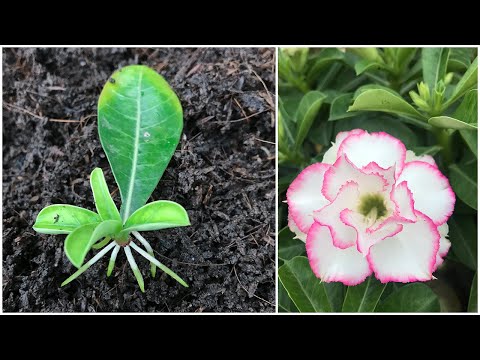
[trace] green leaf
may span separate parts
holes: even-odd
[[[313,62],[308,71],[306,77],[309,83],[311,83],[317,80],[320,73],[324,68],[333,62],[341,60],[344,58],[344,53],[339,50],[335,48],[329,48],[322,50],[318,56],[314,58]]]
[[[76,229],[68,235],[65,241],[64,246],[65,253],[74,266],[78,268],[82,265],[86,255],[91,248],[93,244],[103,237],[109,236],[120,232],[122,225],[120,221],[108,220],[97,224],[89,224],[81,226]]]
[[[368,90],[384,90],[391,93],[392,94],[399,97],[400,95],[395,91],[388,87],[382,85],[376,84],[367,84],[357,88],[354,93],[353,98],[354,100],[361,94],[367,91]]]
[[[283,259],[281,260],[287,261],[297,256],[303,255],[304,257],[306,254],[305,243],[298,239],[294,239],[294,235],[288,227],[284,227],[278,234],[278,258]]]
[[[427,285],[420,283],[413,283],[404,286],[391,294],[376,307],[376,312],[440,312],[440,305],[436,295]]]
[[[278,304],[279,312],[293,312],[297,313],[299,312],[292,300],[289,298],[288,294],[285,289],[281,282],[279,282],[278,285]]]
[[[318,91],[310,91],[303,97],[301,101],[298,109],[296,114],[297,124],[297,132],[295,140],[295,145],[297,149],[300,148],[309,131],[326,95]]]
[[[469,131],[477,130],[477,124],[469,124],[455,118],[450,117],[446,116],[436,116],[438,117],[433,117],[428,120],[428,123],[433,126],[440,128],[444,128],[458,130],[471,130]]]
[[[407,48],[403,47],[405,48],[397,48],[397,53],[396,58],[397,68],[402,72],[406,69],[415,56],[417,49],[418,48]]]
[[[473,131],[467,130],[461,130],[459,131],[461,135],[468,147],[477,158],[478,158],[478,133]]]
[[[298,256],[286,262],[278,270],[278,274],[281,282],[285,288],[288,294],[300,312],[331,312],[332,310],[324,285],[316,278],[311,269],[307,257]]]
[[[295,179],[296,175],[297,174],[290,174],[278,178],[278,193],[280,194],[287,190],[293,180]]]
[[[455,110],[454,117],[457,119],[461,119],[463,122],[471,124],[477,124],[478,118],[478,92],[476,88],[467,92],[459,107]],[[478,136],[477,132],[466,130],[459,130],[460,134],[469,148],[474,154],[478,158]]]
[[[445,78],[450,50],[449,48],[423,48],[422,51],[423,78],[425,83],[429,86],[430,90],[433,91],[439,81]]]
[[[93,191],[95,202],[96,207],[98,213],[103,220],[114,220],[121,221],[121,218],[117,208],[114,203],[105,180],[103,172],[101,168],[95,168],[92,172],[90,176],[90,181],[91,187]]]
[[[46,234],[69,234],[77,228],[83,225],[97,223],[101,222],[101,219],[99,215],[89,210],[74,206],[65,204],[57,204],[48,206],[41,210],[37,217],[33,228],[36,232]]]
[[[427,146],[423,147],[417,146],[412,148],[412,149],[417,156],[426,155],[434,156],[435,155],[441,150],[442,150],[442,147],[437,145],[432,145],[434,146]]]
[[[476,172],[477,162],[471,165],[452,164],[449,168],[449,179],[455,193],[461,200],[474,209],[477,210],[477,187]]]
[[[384,62],[377,48],[371,47],[373,48],[364,47],[362,48],[348,48],[348,50],[356,54],[362,58],[367,60],[374,61],[382,63]]]
[[[376,61],[371,61],[366,59],[362,59],[356,63],[355,64],[354,68],[357,76],[360,75],[365,72],[373,70],[378,70],[383,69],[385,68],[384,64],[380,63]]]
[[[333,312],[342,312],[342,306],[344,301],[345,293],[346,286],[339,282],[333,282],[329,283],[322,283],[325,289],[332,311]]]
[[[448,220],[449,230],[449,238],[452,244],[452,250],[458,259],[466,266],[473,270],[477,270],[477,227],[475,217],[471,216],[463,216],[455,215]]]
[[[372,276],[370,276],[362,283],[356,286],[350,286],[348,287],[343,305],[342,312],[374,312],[377,305],[385,289],[386,285],[381,283]]]
[[[472,281],[468,305],[468,312],[474,312],[474,313],[478,312],[478,285],[478,281],[477,277],[478,273],[475,273],[475,275]]]
[[[352,117],[358,115],[353,112],[348,112],[348,109],[353,100],[353,94],[349,93],[350,94],[343,94],[335,98],[332,103],[330,109],[330,113],[328,121],[333,121],[347,118]]]
[[[175,227],[188,226],[190,225],[188,214],[182,206],[172,201],[160,200],[145,205],[133,213],[128,219],[124,225],[124,229],[122,233],[134,231],[146,231],[157,230]]]
[[[454,91],[451,97],[444,106],[445,109],[452,104],[469,90],[477,84],[478,68],[478,58],[476,58],[469,67],[465,73],[456,86]]]
[[[448,63],[448,70],[453,71],[463,71],[467,70],[471,63],[472,52],[473,48],[450,48],[450,55]]]
[[[98,124],[100,139],[119,187],[122,200],[121,215],[124,222],[136,210],[145,204],[158,183],[174,152],[179,141],[183,126],[183,117],[181,105],[176,95],[165,80],[155,71],[145,66],[131,65],[116,71],[105,85],[100,96],[98,104]]]
[[[348,111],[378,111],[401,115],[407,116],[422,120],[424,119],[423,115],[421,114],[402,98],[388,91],[381,89],[375,90],[368,90],[360,94],[355,100],[352,106],[349,107]]]

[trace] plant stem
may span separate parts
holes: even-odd
[[[156,259],[148,254],[143,250],[140,248],[132,241],[130,244],[131,247],[141,255],[148,260],[152,262],[163,271],[172,277],[185,287],[189,287],[188,286],[184,280],[180,278],[177,274],[167,267],[161,263]]]
[[[453,162],[452,143],[451,134],[446,129],[436,128],[435,127],[432,129],[436,137],[438,143],[442,148],[441,153],[444,160],[447,166],[451,164]]]
[[[120,245],[117,244],[112,252],[109,262],[107,273],[107,276],[108,278],[111,274],[114,268],[115,263],[117,256],[118,253],[120,249]]]
[[[133,231],[132,234],[140,241],[147,251],[150,256],[154,257],[154,253],[152,248],[146,239],[142,236],[141,236],[139,232],[135,231]],[[152,262],[150,262],[151,272],[152,277],[155,278],[156,274],[156,267],[154,263]]]
[[[115,242],[112,242],[106,247],[98,253],[91,259],[85,264],[81,267],[72,275],[61,284],[62,288],[65,284],[66,285],[75,279],[79,276],[106,254],[109,251],[115,246]]]
[[[132,270],[139,285],[142,292],[145,292],[143,276],[139,270],[134,258],[133,257],[129,246],[125,246],[124,249],[125,252],[129,263]]]

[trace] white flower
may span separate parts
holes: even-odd
[[[287,199],[289,210],[289,227],[305,244],[311,268],[318,278],[326,282],[339,281],[347,285],[355,285],[364,281],[373,272],[382,283],[393,281],[400,282],[427,281],[433,278],[432,274],[442,262],[450,247],[447,221],[454,209],[455,196],[446,177],[440,172],[431,156],[418,156],[407,150],[401,141],[384,132],[372,133],[357,129],[337,134],[336,141],[325,154],[322,163],[316,163],[304,169],[291,184],[287,192]]]

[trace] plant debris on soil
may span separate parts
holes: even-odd
[[[275,140],[274,132],[275,52],[272,48],[160,49],[71,48],[65,49],[3,49],[3,311],[11,312],[273,312],[275,308]],[[88,174],[96,167],[102,168],[116,204],[120,206],[120,196],[107,160],[99,141],[96,118],[98,96],[109,76],[118,68],[137,63],[150,66],[165,77],[179,97],[184,111],[184,131],[179,146],[150,200],[166,199],[181,203],[188,212],[192,226],[144,233],[159,259],[186,280],[190,287],[184,288],[160,270],[152,280],[147,261],[138,256],[137,260],[144,275],[146,292],[141,292],[123,254],[119,255],[111,278],[106,277],[108,258],[104,258],[73,282],[61,289],[60,284],[76,270],[63,253],[64,235],[44,235],[35,233],[32,226],[39,211],[49,204],[64,203],[95,210]]]

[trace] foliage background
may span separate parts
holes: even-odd
[[[279,48],[279,212],[279,312],[341,311],[346,312],[386,311],[390,312],[477,311],[477,120],[477,50],[473,48],[359,48],[337,49]],[[287,206],[284,202],[286,189],[302,169],[312,163],[320,162],[338,132],[350,130],[360,128],[370,131],[384,131],[402,140],[407,148],[419,154],[430,154],[434,157],[441,171],[448,176],[457,197],[454,214],[448,222],[451,247],[443,265],[434,273],[438,280],[411,284],[391,283],[384,285],[371,277],[356,287],[347,287],[340,283],[322,283],[315,277],[308,264],[304,243],[296,239],[287,226]]]

